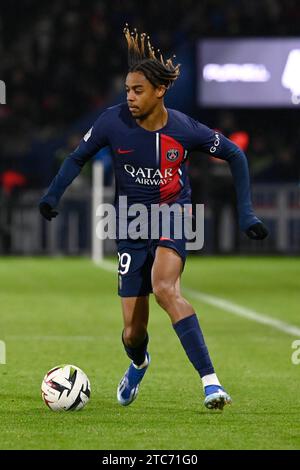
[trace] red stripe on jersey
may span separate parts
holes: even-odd
[[[163,177],[164,184],[160,185],[160,202],[166,202],[170,200],[180,193],[182,187],[180,183],[180,176],[178,171],[183,160],[184,154],[184,149],[182,145],[177,141],[169,136],[160,133],[160,170]]]

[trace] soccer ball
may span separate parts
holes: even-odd
[[[80,410],[86,405],[89,400],[91,391],[90,382],[85,373],[79,368],[73,365],[60,365],[51,369],[44,377],[41,388],[42,394],[42,399],[49,408],[54,411],[67,411]]]

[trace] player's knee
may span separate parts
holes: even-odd
[[[138,328],[130,326],[129,326],[124,329],[123,334],[123,340],[127,347],[133,347],[133,348],[138,346],[143,342],[145,338],[147,333],[146,329],[142,327]]]
[[[169,282],[163,281],[159,281],[156,283],[154,283],[153,288],[153,292],[157,302],[161,305],[163,306],[165,305],[172,300],[175,295],[176,297],[176,292],[175,285]]]

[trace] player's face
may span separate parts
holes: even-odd
[[[137,119],[141,119],[147,117],[154,109],[157,105],[161,103],[162,98],[165,92],[165,87],[162,86],[157,88],[152,85],[147,79],[143,73],[139,72],[129,72],[127,76],[125,85],[126,89],[128,106],[133,118]]]

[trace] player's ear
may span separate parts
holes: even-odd
[[[167,90],[167,87],[164,85],[159,85],[156,89],[156,94],[158,98],[162,98],[165,94]]]

